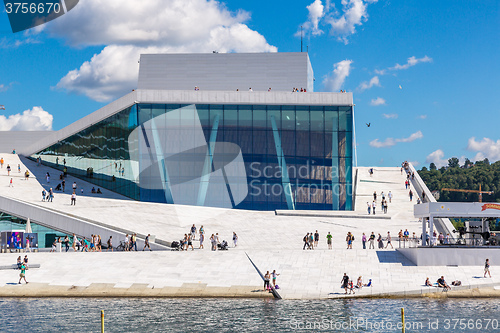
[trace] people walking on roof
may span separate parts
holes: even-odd
[[[147,247],[151,252],[152,250],[149,243],[150,234],[148,234],[145,239],[144,243],[143,252],[146,248]]]

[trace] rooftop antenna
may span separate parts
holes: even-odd
[[[303,52],[303,27],[301,24],[301,52]]]

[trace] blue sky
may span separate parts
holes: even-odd
[[[334,91],[344,89],[354,93],[357,139],[358,165],[397,166],[403,159],[415,162],[420,167],[433,162],[442,166],[452,155],[460,158],[500,160],[500,135],[497,129],[500,118],[499,66],[500,42],[500,2],[494,0],[392,1],[374,0],[258,1],[209,2],[201,0],[82,0],[70,13],[30,31],[12,34],[5,11],[0,12],[0,104],[7,108],[0,111],[0,130],[39,129],[60,129],[135,88],[138,56],[141,52],[275,52],[300,51],[299,26],[304,25],[304,49],[308,49],[315,74],[315,91]]]

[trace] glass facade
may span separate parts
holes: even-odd
[[[37,224],[38,223],[30,222],[32,233],[38,233],[38,248],[51,248],[53,241],[59,237],[63,240],[66,234],[51,229]],[[7,231],[25,231],[27,220],[19,218],[3,212],[0,212],[0,229],[2,232]],[[71,245],[72,243],[72,235],[68,235]],[[34,246],[32,243],[32,249]]]
[[[258,210],[292,209],[303,210],[352,210],[352,106],[262,105],[222,105],[136,104],[31,156],[34,160],[40,156],[43,163],[81,178],[96,185],[142,201],[188,204]]]

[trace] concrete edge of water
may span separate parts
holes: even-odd
[[[64,286],[33,282],[26,284],[8,284],[0,287],[0,297],[18,297],[22,298],[57,297],[133,297],[160,298],[164,297],[169,298],[274,298],[270,292],[263,291],[261,287],[253,286],[234,286],[222,287],[208,286],[205,284],[184,284],[180,287],[156,287],[145,284],[133,284],[128,287],[120,288],[111,283],[93,283],[87,286]]]

